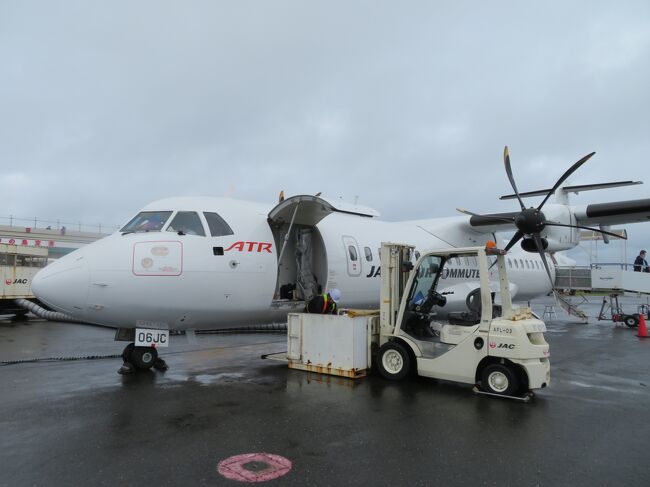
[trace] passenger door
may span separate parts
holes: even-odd
[[[345,249],[345,251],[347,262],[347,269],[348,275],[355,277],[360,275],[362,271],[362,266],[360,256],[359,248],[357,242],[353,237],[349,236],[343,236],[342,238]]]

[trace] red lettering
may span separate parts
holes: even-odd
[[[24,239],[23,239],[21,243],[22,245],[27,246],[28,244],[28,240]]]
[[[272,254],[272,243],[259,242],[251,241],[239,241],[234,243],[224,251],[236,250],[242,252],[254,252],[256,248],[257,253],[264,251]]]
[[[257,253],[264,251],[269,252],[267,253],[272,253],[271,249],[272,245],[273,244],[269,243],[260,242],[258,245]]]
[[[224,250],[227,251],[229,251],[235,249],[233,250],[243,251],[244,242],[243,241],[239,241],[234,243],[228,248]]]
[[[41,245],[41,240],[35,240],[35,246],[40,247]]]
[[[48,243],[48,247],[54,247],[55,243],[53,240],[49,240]]]
[[[14,245],[16,241],[14,240],[16,239],[10,239],[8,243],[12,245]]]

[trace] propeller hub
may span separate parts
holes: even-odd
[[[515,218],[514,222],[518,230],[524,234],[528,235],[541,232],[545,226],[545,216],[542,211],[535,208],[529,208],[521,211]]]

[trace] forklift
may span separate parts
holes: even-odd
[[[383,242],[381,250],[382,278],[379,330],[372,338],[374,362],[376,368],[383,377],[390,380],[401,380],[411,374],[475,385],[474,392],[528,401],[532,396],[532,389],[544,388],[550,384],[549,344],[544,339],[545,323],[533,316],[529,308],[513,309],[503,252],[490,243],[485,247],[457,248],[427,252],[420,256],[413,266],[414,246]],[[478,266],[470,281],[480,285],[468,293],[451,291],[441,283],[454,265]],[[491,266],[496,266],[499,277],[498,284],[491,288],[489,276]],[[438,287],[447,289],[444,295],[437,291]]]

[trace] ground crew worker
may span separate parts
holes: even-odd
[[[646,251],[645,250],[641,250],[639,256],[636,257],[634,264],[634,271],[637,272],[650,272],[647,261],[645,259],[646,255]]]
[[[337,314],[338,310],[337,307],[337,303],[340,299],[341,295],[341,291],[335,288],[324,294],[313,297],[309,302],[307,306],[307,312],[311,313],[326,314]]]

